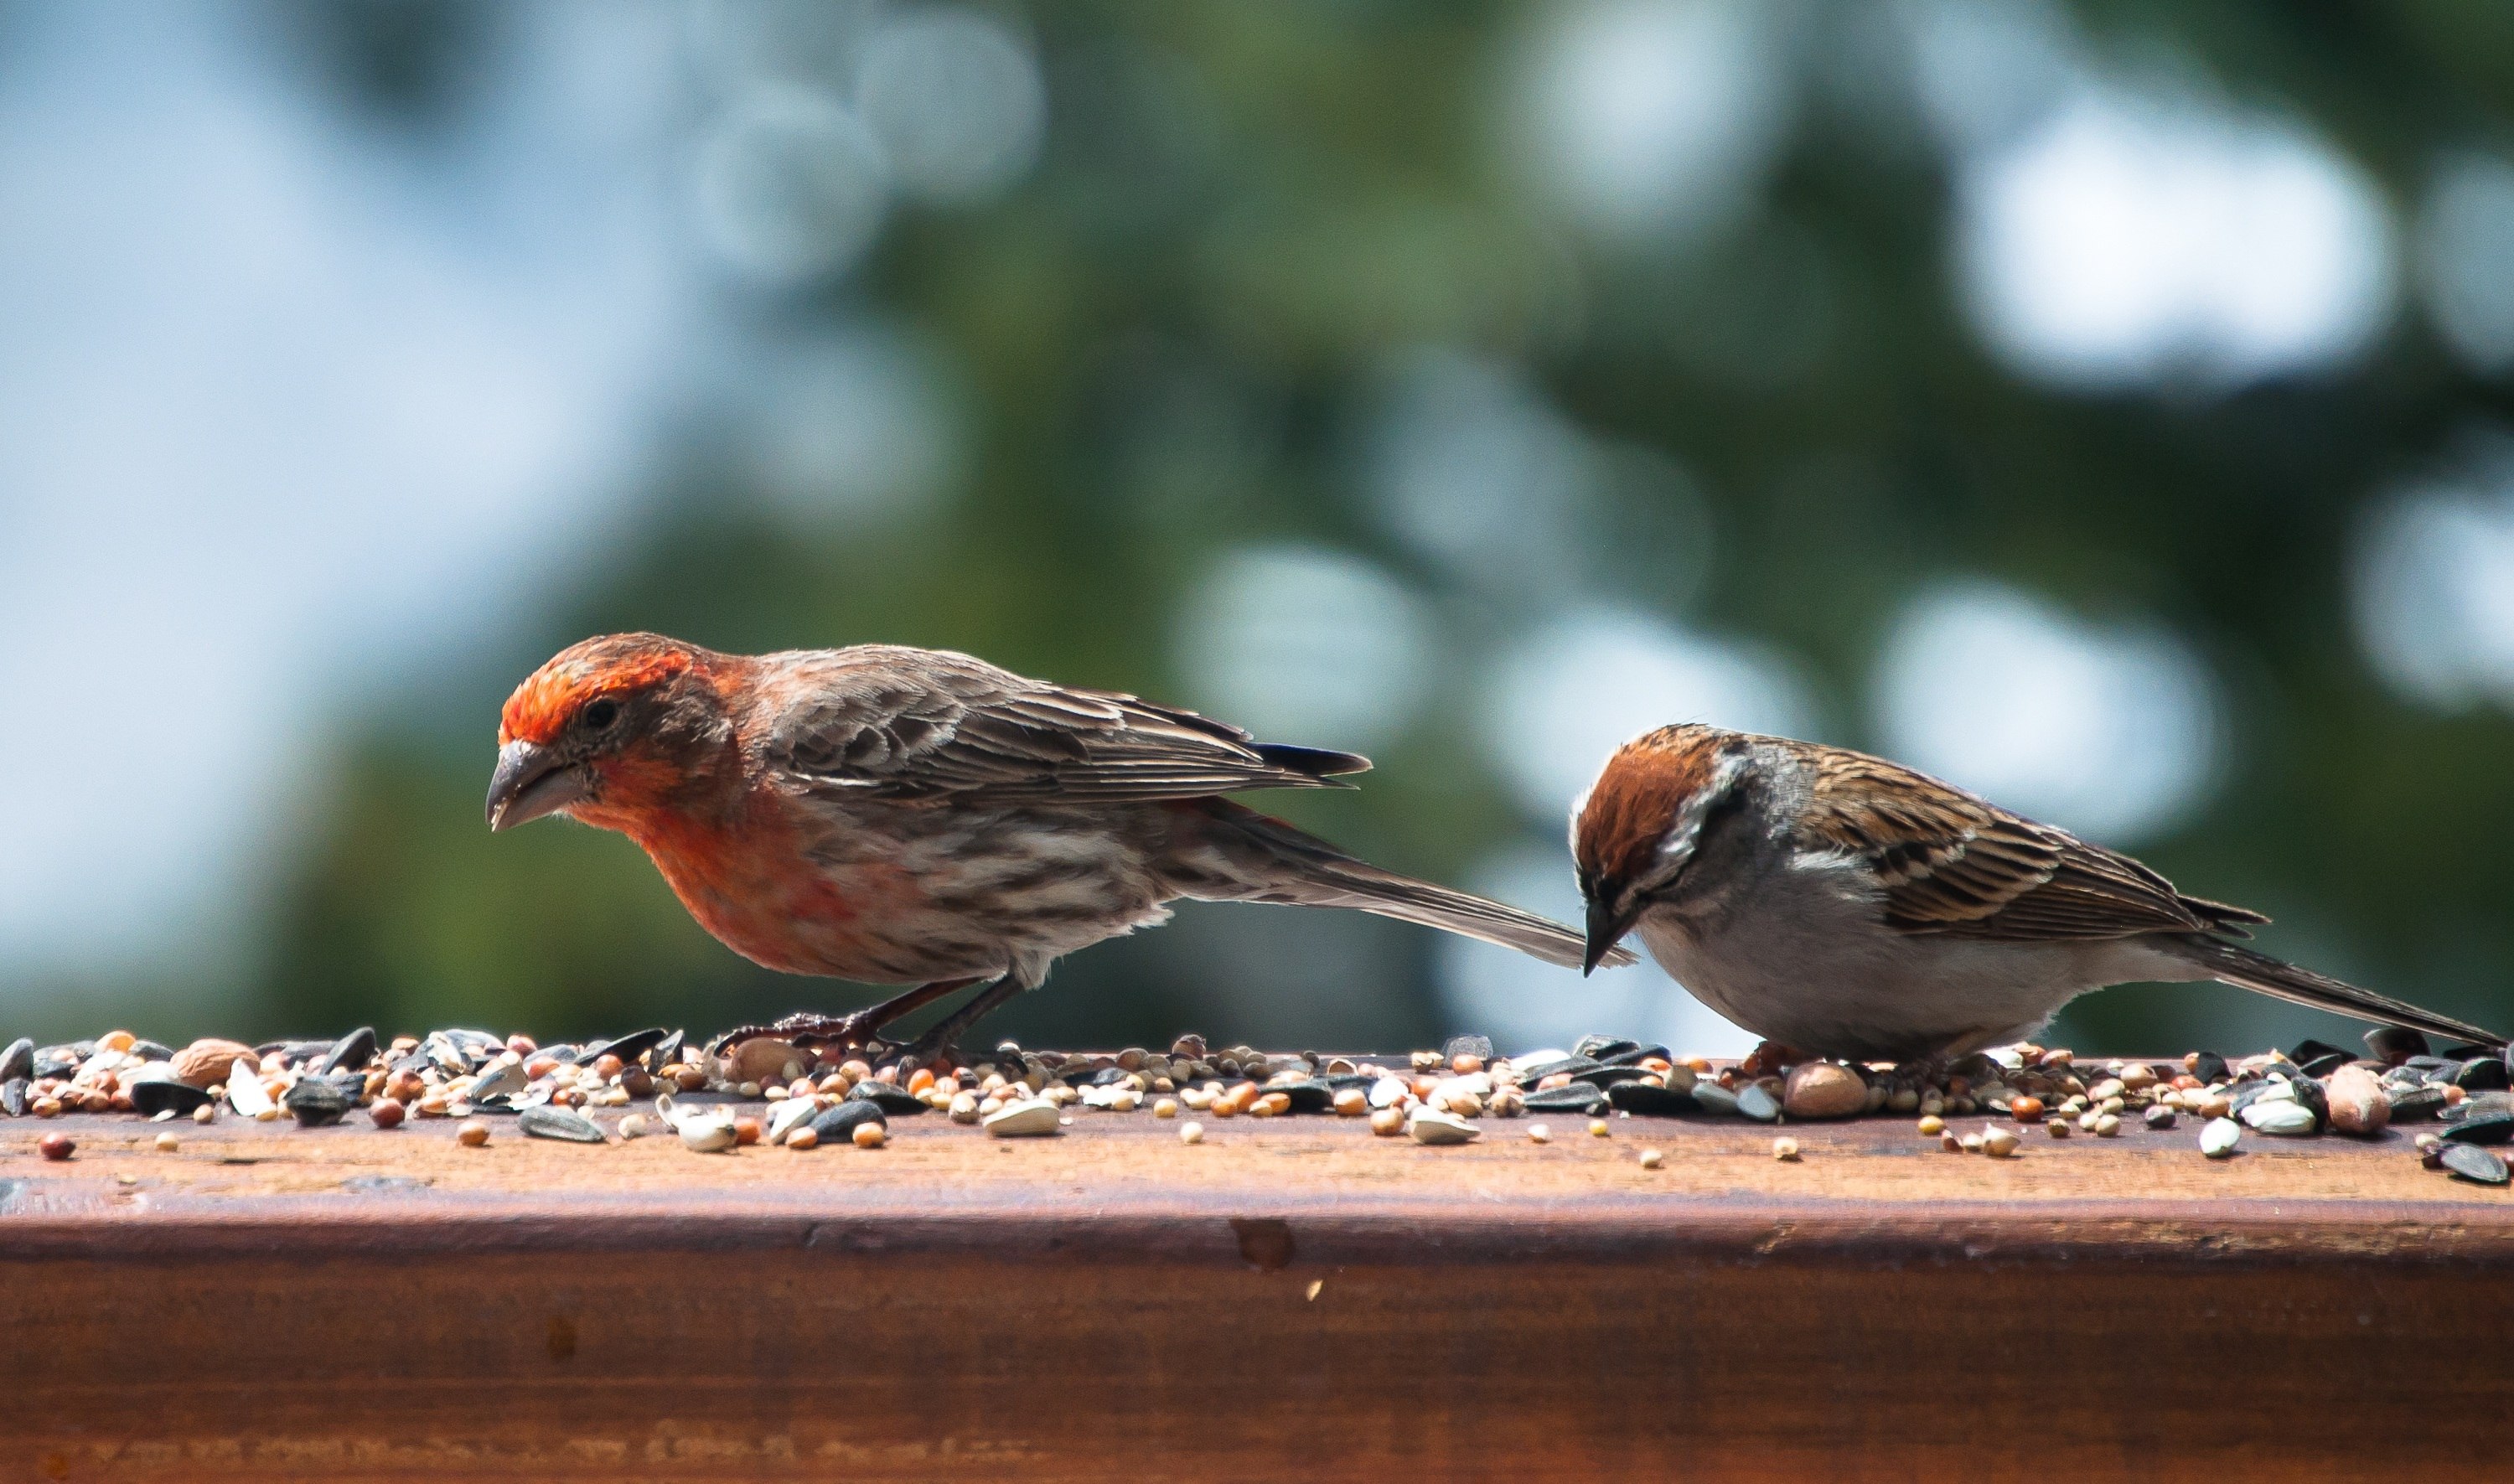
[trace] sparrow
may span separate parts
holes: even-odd
[[[2028,1038],[2065,1003],[2090,989],[2122,982],[2215,980],[2303,1005],[2495,1047],[2506,1038],[2257,952],[2237,942],[2265,916],[2180,893],[2155,869],[1904,766],[1844,748],[1682,724],[1645,734],[1618,749],[1573,813],[1571,836],[1592,964],[1636,930],[1653,958],[1690,993],[1740,1026],[1804,1054],[1901,1063],[1957,1057]]]
[[[1285,822],[1221,796],[1246,789],[1334,787],[1371,764],[1353,752],[1257,742],[1243,730],[1132,696],[1028,679],[964,654],[881,644],[738,657],[648,632],[591,638],[563,651],[523,681],[505,703],[485,814],[493,832],[554,814],[624,834],[643,848],[694,919],[737,953],[781,972],[913,986],[884,1002],[841,1017],[808,1013],[719,1036],[717,1046],[767,1031],[815,1045],[867,1046],[892,1021],[960,989],[985,985],[912,1048],[936,1056],[997,1004],[1041,983],[1062,954],[1163,921],[1178,898],[1353,908],[1509,946],[1566,968],[1592,959],[1576,930],[1506,905],[1381,869]]]

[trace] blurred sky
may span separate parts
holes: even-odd
[[[2270,757],[2275,660],[2197,579],[1996,558],[1928,527],[1845,559],[1880,587],[1816,639],[1754,596],[1788,592],[1785,501],[1718,477],[1722,456],[1615,408],[1613,369],[1636,341],[1742,409],[1774,453],[1815,452],[1843,431],[1797,413],[1810,384],[1895,381],[1904,355],[1999,389],[1929,441],[2033,440],[2042,409],[2104,408],[2128,444],[2207,441],[2291,387],[2345,428],[2424,395],[2348,460],[2344,548],[2323,573],[2225,572],[2228,586],[2302,584],[2336,638],[2314,663],[2408,720],[2476,721],[2499,755],[2514,696],[2514,449],[2495,415],[2514,351],[2514,162],[2503,118],[2480,100],[2369,159],[2343,142],[2386,84],[2283,52],[2276,20],[2181,29],[2037,0],[1616,0],[1427,14],[1393,0],[1300,0],[1244,11],[828,3],[115,3],[0,6],[0,692],[18,698],[0,734],[0,1005],[56,1021],[148,984],[249,1005],[281,900],[346,794],[345,750],[382,727],[476,734],[484,780],[494,715],[418,715],[439,675],[509,662],[654,531],[730,495],[825,539],[904,528],[970,499],[1028,412],[904,261],[938,243],[1024,232],[1078,138],[1123,161],[1108,212],[1163,213],[1164,160],[1200,159],[1213,343],[1152,351],[1107,467],[1146,501],[1242,500],[1150,640],[1179,699],[1281,739],[1413,756],[1448,738],[1494,820],[1452,874],[1515,902],[1574,917],[1561,822],[1609,748],[1643,728],[1683,718],[1869,744],[2107,843],[2136,850],[2244,827],[2226,801]],[[1423,947],[1441,1021],[1533,1042],[1620,1027],[1712,1053],[1747,1043],[1647,968],[1578,981],[1479,944]],[[1456,200],[1382,198],[1293,147],[1298,110],[1364,109],[1393,54],[1455,81],[1433,132]],[[1917,278],[1864,277],[1869,240],[1796,200],[1829,161],[1917,222]],[[2337,968],[2505,1014],[2501,964],[2438,969],[2311,925]],[[1313,518],[1268,483],[1303,418],[1323,419],[1332,513]],[[2207,896],[2269,885],[2310,912],[2308,869],[2199,850],[2239,879],[2181,881]],[[1398,245],[1385,264],[1322,227],[1310,257],[1263,232],[1333,207]],[[1348,349],[1319,408],[1270,395],[1315,341]],[[1318,928],[1330,951],[1371,965],[1392,941]],[[1369,328],[1306,323],[1280,305],[1362,305]],[[1182,928],[1213,962],[1251,951],[1226,929]],[[790,625],[785,644],[912,637]],[[1698,315],[1669,283],[1730,274]],[[1268,298],[1287,273],[1345,286]],[[2402,784],[2450,796],[2449,768]],[[2190,455],[2194,488],[2226,465]]]

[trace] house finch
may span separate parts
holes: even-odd
[[[2078,993],[2117,982],[2215,980],[2317,1008],[2499,1047],[2505,1038],[2278,960],[2234,943],[2261,914],[2183,895],[2147,866],[1891,762],[1839,748],[1683,724],[1642,735],[1616,752],[1574,814],[1573,842],[1593,961],[1635,928],[1656,960],[1692,993],[1738,1024],[1800,1051],[1863,1059],[1955,1056],[2024,1038]]]
[[[1240,729],[1119,694],[1065,688],[1016,675],[965,655],[887,645],[733,657],[651,633],[593,638],[565,650],[525,680],[506,702],[486,816],[496,830],[557,812],[627,835],[643,847],[696,920],[734,950],[774,970],[917,986],[851,1016],[796,1015],[768,1029],[818,1043],[863,1044],[899,1016],[964,986],[990,984],[927,1034],[919,1049],[942,1049],[999,1002],[1041,983],[1059,955],[1163,920],[1174,898],[1351,907],[1503,944],[1568,967],[1584,958],[1576,931],[1521,910],[1376,868],[1288,824],[1218,796],[1244,788],[1326,786],[1370,765],[1353,753],[1253,742]]]

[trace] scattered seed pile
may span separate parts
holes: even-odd
[[[339,1123],[356,1109],[378,1130],[417,1117],[459,1119],[462,1143],[488,1143],[495,1119],[511,1117],[522,1135],[594,1144],[669,1133],[701,1153],[764,1143],[801,1151],[831,1141],[878,1147],[893,1118],[933,1112],[1002,1138],[1056,1136],[1080,1108],[1177,1120],[1184,1143],[1201,1142],[1204,1119],[1326,1114],[1366,1121],[1373,1134],[1436,1145],[1474,1143],[1495,1119],[1521,1119],[1530,1141],[1551,1140],[1546,1114],[1584,1120],[1592,1136],[1611,1133],[1610,1118],[1739,1118],[1766,1123],[1901,1115],[1951,1151],[2015,1158],[2033,1133],[2052,1139],[2170,1131],[2192,1118],[2204,1155],[2231,1157],[2248,1130],[2267,1137],[2375,1136],[2394,1121],[2433,1120],[2413,1143],[2424,1165],[2481,1184],[2506,1185],[2507,1164],[2492,1147],[2514,1142],[2513,1054],[2467,1047],[2435,1056],[2415,1031],[2370,1031],[2366,1058],[2319,1042],[2235,1061],[2197,1051],[2172,1063],[2131,1060],[2081,1063],[2067,1050],[2024,1044],[1943,1063],[1885,1067],[1799,1058],[1770,1044],[1733,1064],[1602,1036],[1506,1059],[1473,1035],[1400,1058],[1268,1054],[1183,1035],[1166,1053],[1130,1048],[1113,1056],[1027,1051],[1007,1041],[990,1057],[923,1065],[904,1054],[820,1051],[762,1036],[713,1055],[662,1028],[577,1046],[457,1028],[385,1041],[364,1027],[339,1039],[245,1044],[208,1038],[175,1050],[117,1029],[93,1040],[41,1048],[22,1038],[0,1053],[0,1115],[125,1112],[158,1121],[292,1118],[305,1127]],[[56,1133],[38,1142],[47,1158],[71,1158],[74,1143]],[[1799,1159],[1799,1141],[1779,1138],[1775,1157]],[[607,1127],[594,1113],[625,1109]]]

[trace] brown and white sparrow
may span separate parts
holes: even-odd
[[[1654,730],[1621,747],[1574,812],[1572,837],[1592,962],[1636,929],[1654,958],[1691,993],[1741,1026],[1808,1054],[1899,1061],[1960,1055],[2025,1038],[2080,992],[2120,982],[2216,980],[2307,1006],[2499,1047],[2504,1037],[2270,957],[2233,942],[2264,916],[2183,894],[2150,867],[1889,761],[1840,748],[1689,724]]]

